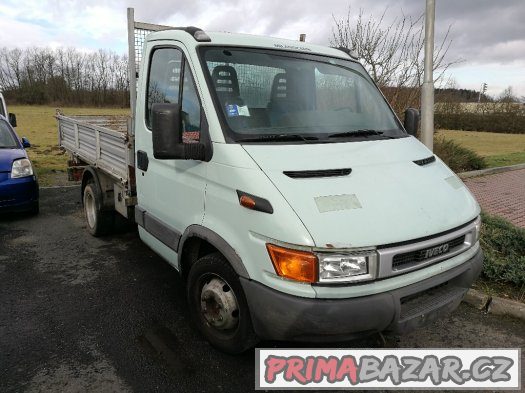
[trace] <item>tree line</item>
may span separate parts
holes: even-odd
[[[87,106],[129,106],[129,87],[127,63],[127,55],[118,55],[115,51],[101,49],[95,52],[88,53],[72,48],[54,48],[35,48],[17,49],[0,48],[0,88],[10,103],[25,104],[46,104],[70,106],[76,105]]]

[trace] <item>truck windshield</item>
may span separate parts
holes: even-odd
[[[201,60],[208,72],[207,76],[229,140],[240,142],[288,142],[311,143],[396,138],[407,136],[390,108],[361,65],[352,61],[315,55],[280,51],[222,47],[202,47]]]
[[[0,121],[0,149],[4,148],[18,148],[18,144],[15,138],[8,125],[5,121],[1,120]]]

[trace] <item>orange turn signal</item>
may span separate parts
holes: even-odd
[[[293,250],[281,247],[271,244],[267,244],[266,246],[275,269],[276,273],[280,276],[298,281],[312,283],[317,281],[318,277],[318,260],[317,256],[309,252]]]
[[[249,209],[254,209],[256,205],[256,201],[252,198],[251,197],[246,195],[242,195],[239,200],[240,204],[245,207]]]

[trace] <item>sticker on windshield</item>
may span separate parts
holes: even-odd
[[[229,104],[227,105],[226,106],[226,112],[228,116],[229,117],[246,116],[250,116],[249,108],[245,105],[241,105],[241,106],[233,104]]]

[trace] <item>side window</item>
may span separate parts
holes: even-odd
[[[161,48],[154,50],[152,55],[149,72],[146,102],[146,126],[151,129],[152,105],[155,103],[171,103],[175,104],[179,103],[181,83],[181,75],[184,74],[182,86],[182,116],[183,138],[183,143],[194,143],[200,140],[201,107],[196,88],[191,71],[187,65],[183,67],[183,56],[180,50],[173,48]]]
[[[184,68],[183,92],[182,97],[182,116],[183,138],[183,143],[192,143],[199,142],[200,138],[201,116],[201,107],[197,91],[191,71],[187,63]]]
[[[148,79],[145,118],[147,127],[151,129],[151,111],[153,103],[179,103],[179,97],[180,80],[182,59],[182,52],[174,48],[161,48],[154,50],[151,60]]]

